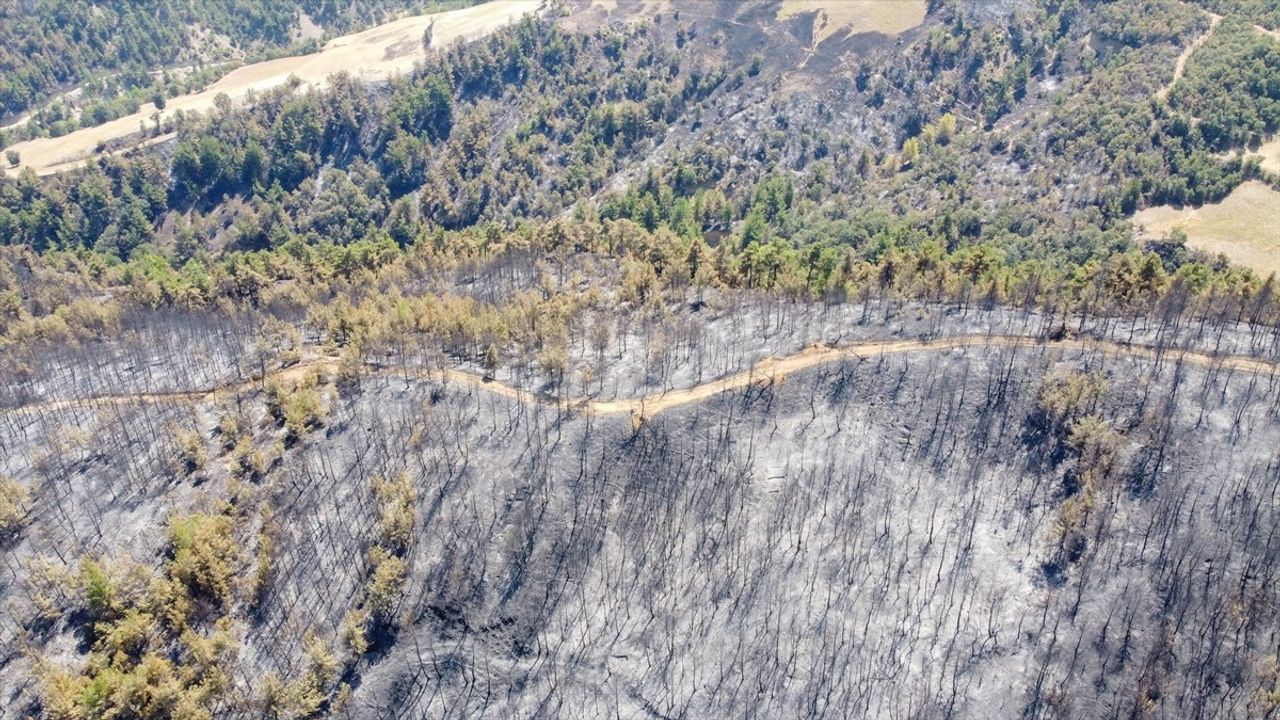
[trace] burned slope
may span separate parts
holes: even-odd
[[[850,360],[760,382],[638,423],[624,416],[595,417],[485,391],[382,373],[314,388],[327,412],[291,436],[290,399],[270,389],[189,403],[6,410],[1,471],[34,489],[27,526],[6,542],[6,660],[0,666],[8,704],[58,717],[49,668],[82,668],[98,650],[85,625],[95,611],[80,554],[98,559],[122,600],[148,612],[155,601],[132,590],[130,577],[154,567],[193,598],[181,621],[199,636],[230,636],[222,691],[208,704],[214,717],[325,715],[357,717],[662,715],[668,717],[887,716],[1263,716],[1274,707],[1275,583],[1280,390],[1274,375],[1180,365],[1173,350],[1162,361],[1028,348],[968,348]],[[765,347],[807,342],[791,333],[875,335],[887,328],[798,306],[774,333],[756,331]],[[234,548],[207,561],[204,575],[184,575],[182,528],[223,518]],[[1002,311],[937,318],[938,329],[1040,327],[1044,320]],[[705,344],[761,321],[742,307],[699,334]],[[184,635],[162,648],[171,657],[193,659],[198,644]],[[631,365],[644,343],[632,340],[619,367]],[[226,592],[199,581],[226,572]]]
[[[1256,716],[1276,633],[1273,570],[1279,436],[1274,380],[1092,357],[975,350],[938,356],[904,356],[829,367],[663,416],[639,428],[447,393],[433,403],[430,389],[368,388],[344,430],[288,470],[289,553],[299,554],[267,606],[267,617],[337,627],[345,588],[357,586],[362,568],[342,563],[374,541],[351,532],[370,477],[406,472],[418,490],[417,519],[398,628],[360,666],[351,712],[364,717],[657,715],[726,717],[939,715],[982,716]],[[1085,370],[1101,374],[1097,391],[1062,416],[1051,395]],[[274,668],[300,649],[291,637],[256,660]]]

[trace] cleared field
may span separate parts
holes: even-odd
[[[1267,142],[1261,145],[1256,153],[1248,153],[1251,156],[1255,155],[1261,157],[1261,168],[1266,171],[1278,174],[1280,174],[1280,134]]]
[[[1259,146],[1257,150],[1243,150],[1243,156],[1247,159],[1256,157],[1260,159],[1260,167],[1264,171],[1280,175],[1280,134]],[[1222,159],[1231,158],[1241,151],[1234,150],[1219,154]]]
[[[432,47],[438,47],[483,36],[543,6],[541,0],[496,0],[470,8],[405,18],[332,40],[319,52],[309,55],[276,59],[239,68],[201,92],[177,97],[168,101],[161,117],[166,117],[179,110],[186,112],[210,110],[217,95],[225,94],[235,102],[241,102],[251,92],[259,92],[287,83],[292,76],[312,87],[323,87],[330,75],[344,70],[365,80],[379,80],[411,71],[415,63],[426,55],[421,40],[428,27],[432,28]],[[139,134],[140,125],[154,127],[155,107],[149,102],[134,114],[57,138],[41,138],[15,144],[11,148],[20,153],[21,166],[5,170],[13,174],[28,166],[41,175],[65,170],[91,157],[101,145]]]
[[[1152,238],[1165,236],[1175,229],[1186,231],[1188,245],[1197,249],[1225,255],[1233,262],[1251,268],[1263,276],[1280,272],[1280,193],[1263,183],[1252,180],[1243,184],[1222,201],[1197,208],[1178,208],[1167,206],[1149,208],[1136,214],[1133,220],[1139,238]]]
[[[844,35],[868,32],[875,32],[891,35],[903,32],[922,23],[928,6],[924,0],[783,0],[777,15],[778,20],[786,20],[799,14],[814,13],[813,37],[815,46],[838,33]]]

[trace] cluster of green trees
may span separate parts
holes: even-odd
[[[137,112],[144,104],[151,103],[159,110],[163,110],[169,98],[201,89],[211,84],[232,68],[230,64],[215,64],[177,72],[162,71],[154,74],[135,68],[111,75],[91,79],[82,84],[75,100],[60,98],[40,107],[31,114],[26,123],[0,133],[0,146],[27,139],[44,136],[58,137],[84,127],[94,126]]]
[[[1206,44],[1189,57],[1184,74],[1170,94],[1170,106],[1177,114],[1178,125],[1172,129],[1184,134],[1197,133],[1208,148],[1219,151],[1258,143],[1280,129],[1280,40],[1266,35],[1243,21],[1228,17],[1218,25]]]
[[[208,120],[185,128],[170,165],[144,160],[93,169],[58,188],[33,188],[34,180],[0,188],[0,237],[40,248],[81,244],[127,254],[168,211],[210,210],[231,196],[249,199],[238,247],[275,245],[310,224],[302,217],[320,174],[351,192],[328,191],[326,195],[357,209],[345,227],[363,227],[392,211],[400,228],[414,215],[429,225],[457,229],[485,221],[554,215],[598,192],[632,155],[637,142],[663,133],[669,123],[698,109],[720,87],[727,94],[744,75],[690,63],[651,26],[574,36],[548,23],[527,21],[480,44],[452,49],[396,85],[385,103],[352,79],[339,76],[328,93],[271,93],[250,110],[234,111],[225,104]],[[799,118],[783,133],[769,135],[749,166],[730,167],[728,147],[702,139],[649,174],[647,181],[603,202],[604,217],[629,217],[651,228],[663,223],[681,233],[718,232],[746,220],[754,237],[777,218],[755,213],[755,190],[789,153],[805,168],[794,190],[808,205],[795,214],[811,222],[823,200],[856,198],[858,213],[895,212],[900,193],[930,182],[958,185],[962,192],[929,202],[944,216],[985,215],[965,241],[999,241],[1018,255],[1056,243],[1042,231],[1062,208],[1049,206],[1054,197],[1008,199],[999,211],[1031,218],[1009,233],[980,198],[964,190],[996,155],[1024,165],[1086,164],[1112,182],[1113,189],[1085,200],[1081,219],[1105,232],[1143,202],[1200,201],[1219,197],[1257,170],[1246,163],[1219,160],[1209,130],[1146,98],[1127,100],[1130,66],[1150,58],[1139,56],[1092,73],[1080,97],[1104,96],[1116,102],[1086,102],[1059,96],[1060,107],[1032,130],[987,141],[979,134],[961,132],[955,114],[908,116],[900,153],[859,151]],[[1041,20],[1054,31],[1018,32],[1003,41],[972,29],[962,12],[952,11],[950,26],[912,49],[938,68],[929,82],[958,93],[1008,48],[980,51],[992,43],[1045,46],[1072,29],[1075,15],[1064,6]],[[1198,70],[1174,93],[1174,104],[1195,102],[1198,108],[1266,107],[1266,88],[1251,101],[1228,100],[1241,93],[1199,92]],[[130,176],[127,184],[113,178],[106,223],[102,201],[78,209],[81,184],[100,195],[101,173]],[[819,218],[855,223],[848,206],[826,203]],[[1037,74],[1069,62],[1070,52],[1060,47],[1050,59],[1031,66]],[[1265,53],[1249,77],[1264,76],[1271,67]],[[1208,66],[1218,48],[1212,44],[1196,55]],[[1160,38],[1123,36],[1143,49]],[[417,206],[396,202],[417,191]],[[894,65],[872,85],[899,72]],[[1187,20],[1182,38],[1198,28]],[[903,78],[910,88],[921,79]]]
[[[27,514],[26,505],[30,498],[30,494],[26,487],[0,474],[0,539],[5,539],[12,535],[25,526]]]
[[[365,188],[393,199],[417,190],[422,197],[416,210],[435,225],[456,230],[486,219],[552,214],[595,193],[641,140],[658,134],[690,104],[703,99],[719,85],[724,73],[699,67],[686,68],[652,41],[642,25],[624,34],[569,35],[552,24],[527,20],[508,32],[433,58],[414,77],[395,83],[387,102],[376,101],[363,86],[339,76],[328,93],[266,99],[255,108],[188,132],[174,155],[172,204],[215,203],[228,194],[264,196],[275,183],[289,193],[328,163],[359,169]],[[496,134],[503,114],[520,118],[504,137]]]
[[[1101,12],[1095,34],[1107,44],[1100,53],[1090,48],[1081,59],[1090,72],[1055,94],[1055,112],[1043,115],[1009,144],[1025,157],[1050,161],[1076,170],[1094,169],[1110,187],[1098,195],[1097,203],[1107,218],[1124,218],[1143,205],[1202,203],[1221,199],[1243,180],[1261,175],[1256,163],[1220,159],[1219,152],[1254,142],[1280,128],[1280,44],[1229,16],[1188,60],[1185,73],[1165,99],[1157,95],[1173,75],[1173,57],[1209,29],[1209,17],[1194,7],[1175,4],[1132,5],[1116,4]]]
[[[40,669],[45,709],[50,719],[73,720],[113,717],[164,718],[213,718],[211,709],[231,684],[225,666],[239,648],[227,612],[232,601],[240,548],[235,536],[237,519],[229,506],[224,513],[172,516],[167,559],[159,572],[143,567],[112,566],[87,558],[81,560],[78,577],[66,577],[58,594],[67,601],[55,611],[86,613],[86,641],[91,649],[79,669],[65,669],[48,663]]]
[[[1273,31],[1280,30],[1280,6],[1273,2],[1260,1],[1256,2],[1237,0],[1202,0],[1202,4],[1213,12],[1242,20]]]
[[[368,579],[358,604],[346,613],[343,620],[343,639],[354,660],[358,660],[373,646],[395,631],[398,621],[396,616],[408,568],[405,557],[413,541],[416,518],[416,490],[406,473],[391,479],[374,478],[372,488],[379,510],[377,537],[367,553]]]
[[[111,333],[122,315],[139,308],[177,308],[223,312],[236,307],[265,309],[292,324],[262,341],[272,362],[287,362],[296,341],[295,322],[344,352],[353,378],[367,355],[405,355],[405,347],[437,347],[450,356],[492,369],[510,358],[540,358],[586,330],[574,324],[583,311],[612,302],[639,312],[666,312],[721,288],[766,291],[830,302],[906,299],[965,304],[1007,304],[1050,311],[1137,315],[1169,313],[1270,323],[1280,321],[1275,279],[1261,280],[1248,271],[1200,259],[1180,248],[1163,248],[1163,253],[1130,250],[1075,266],[1039,260],[1012,262],[992,245],[980,244],[951,250],[932,239],[916,247],[890,244],[871,255],[841,245],[813,246],[803,251],[777,238],[736,247],[726,241],[713,246],[700,237],[683,237],[663,227],[651,232],[628,220],[596,222],[570,221],[530,225],[509,233],[494,227],[424,234],[403,250],[390,240],[314,245],[296,239],[277,249],[193,257],[180,264],[156,251],[138,252],[126,263],[88,252],[6,252],[0,268],[0,297],[7,297],[10,308],[0,320],[0,348],[38,343],[91,342]],[[533,255],[560,264],[597,263],[597,272],[488,301],[451,293],[408,293],[405,283],[466,264]],[[294,438],[323,422],[326,403],[314,378],[272,390],[274,414]],[[248,447],[242,454],[243,477],[252,477],[262,465]],[[61,291],[24,294],[24,287],[61,287]],[[241,434],[232,429],[227,444],[237,446]],[[18,280],[19,272],[39,282]]]
[[[413,216],[446,229],[466,227],[484,219],[551,214],[599,189],[640,137],[655,134],[688,103],[707,95],[718,82],[699,67],[678,77],[679,62],[658,59],[640,47],[603,69],[599,64],[645,34],[570,36],[549,23],[525,22],[499,38],[445,54],[415,76],[396,83],[386,103],[352,78],[337,76],[327,93],[276,92],[266,95],[251,109],[235,111],[223,103],[207,121],[188,124],[167,164],[156,157],[107,161],[86,171],[42,183],[31,177],[0,182],[0,242],[27,244],[37,248],[92,246],[124,256],[141,243],[154,240],[156,227],[167,212],[210,211],[232,196],[251,200],[237,225],[237,247],[251,248],[277,244],[302,230],[329,237],[336,223],[353,230],[341,239],[350,240],[389,217],[401,225]],[[495,107],[532,108],[531,117],[510,133],[495,156]],[[413,190],[422,197],[415,207],[394,202]],[[551,154],[566,158],[563,173],[547,166]],[[643,107],[628,96],[650,98]],[[308,202],[319,191],[323,196],[319,205]]]
[[[0,327],[10,339],[65,335],[70,327],[103,327],[102,310],[74,302],[85,287],[123,287],[129,300],[148,306],[206,307],[221,301],[260,303],[281,284],[300,280],[303,292],[417,262],[499,254],[510,246],[597,253],[625,260],[668,287],[749,287],[831,298],[881,291],[937,298],[982,297],[1020,302],[1105,300],[1116,307],[1158,297],[1167,286],[1247,298],[1262,281],[1172,242],[1146,254],[1134,251],[1124,216],[1145,202],[1208,200],[1257,173],[1256,165],[1217,158],[1205,118],[1234,113],[1271,116],[1275,53],[1254,42],[1270,40],[1239,26],[1200,49],[1167,102],[1151,97],[1168,72],[1145,68],[1208,27],[1196,11],[1159,4],[1151,21],[1135,22],[1129,5],[1086,17],[1075,3],[1059,3],[1013,19],[1018,30],[998,35],[950,5],[939,11],[945,25],[889,62],[882,74],[859,74],[867,95],[885,81],[919,94],[929,87],[989,108],[972,80],[1001,76],[1013,57],[1033,57],[1029,78],[1089,66],[1048,100],[1054,108],[1021,126],[982,132],[964,112],[910,111],[894,152],[858,145],[829,131],[830,110],[772,100],[767,121],[746,149],[706,133],[655,161],[623,191],[602,193],[606,180],[629,167],[671,124],[717,108],[748,82],[773,83],[769,76],[697,61],[698,39],[674,42],[674,20],[575,35],[545,21],[527,19],[484,40],[436,55],[381,96],[348,76],[337,75],[326,92],[271,91],[243,110],[226,103],[183,127],[172,157],[104,158],[84,170],[41,180],[30,174],[0,181],[0,242],[45,252],[41,274],[70,273],[57,287],[0,279]],[[1087,27],[1112,43],[1106,57],[1072,39]],[[1126,280],[1098,293],[1081,289],[1111,275],[1145,277],[1142,291]],[[1231,64],[1231,93],[1208,87],[1223,64]],[[578,229],[538,224],[571,210]],[[1073,176],[1094,190],[1070,187],[1062,178]]]

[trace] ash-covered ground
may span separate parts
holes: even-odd
[[[1262,717],[1273,708],[1280,494],[1280,380],[1278,376],[1087,352],[972,347],[839,362],[757,384],[638,422],[624,416],[592,416],[470,388],[381,373],[328,393],[324,426],[283,443],[256,390],[186,402],[29,405],[0,415],[0,471],[32,489],[29,525],[6,543],[0,678],[7,718],[39,709],[39,661],[74,666],[83,658],[75,611],[40,619],[35,564],[74,566],[81,554],[157,567],[165,560],[166,520],[172,513],[211,509],[233,492],[245,509],[239,574],[249,576],[264,533],[259,507],[271,508],[273,571],[259,599],[227,608],[239,644],[229,670],[233,691],[217,717],[260,717],[261,678],[302,676],[311,637],[336,649],[347,694],[320,712],[337,717]],[[745,305],[708,310],[690,331],[713,362],[684,361],[646,381],[648,344],[638,335],[609,347],[608,397],[686,386],[817,341],[1052,330],[1045,318],[1010,310]],[[392,619],[359,657],[341,649],[344,616],[361,602],[380,520],[373,480],[404,475],[414,488],[412,532]],[[217,424],[232,410],[244,413],[267,457],[261,477],[233,484]],[[1274,351],[1274,340],[1227,328],[1198,338],[1192,325],[1174,333],[1189,347]],[[154,368],[123,349],[93,376],[97,395],[117,376],[125,391]],[[198,430],[212,458],[199,474],[177,468],[175,427]],[[1047,391],[1079,376],[1102,380],[1079,404],[1057,414]],[[241,357],[242,372],[214,365],[169,384],[251,374],[254,364]],[[1159,329],[1125,321],[1098,334],[1139,342]],[[191,341],[175,327],[172,348]],[[1088,424],[1097,442],[1077,435]]]

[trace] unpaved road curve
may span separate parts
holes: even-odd
[[[602,401],[585,398],[562,398],[536,393],[465,371],[369,366],[368,373],[394,377],[409,377],[459,385],[530,403],[573,408],[590,415],[628,414],[638,420],[648,419],[673,408],[694,403],[755,384],[770,384],[792,373],[842,360],[898,354],[948,351],[967,348],[1036,348],[1045,351],[1071,351],[1094,352],[1112,356],[1178,362],[1199,367],[1216,367],[1254,374],[1280,374],[1280,363],[1240,355],[1220,355],[1171,347],[1160,351],[1153,347],[1082,338],[1047,340],[1034,337],[1006,335],[968,335],[929,340],[872,341],[835,347],[815,345],[783,358],[765,358],[748,370],[688,388],[669,391],[638,398]],[[331,372],[337,368],[338,358],[331,356],[313,356],[293,366],[235,383],[203,390],[99,396],[88,398],[44,401],[6,410],[52,410],[89,406],[204,401],[219,393],[233,394],[257,390],[268,380],[297,381],[313,370]]]
[[[1157,91],[1156,97],[1165,100],[1172,89],[1184,74],[1185,66],[1190,57],[1210,38],[1223,16],[1205,11],[1211,17],[1210,27],[1206,32],[1191,43],[1179,56],[1176,61],[1173,79],[1168,84]]]

